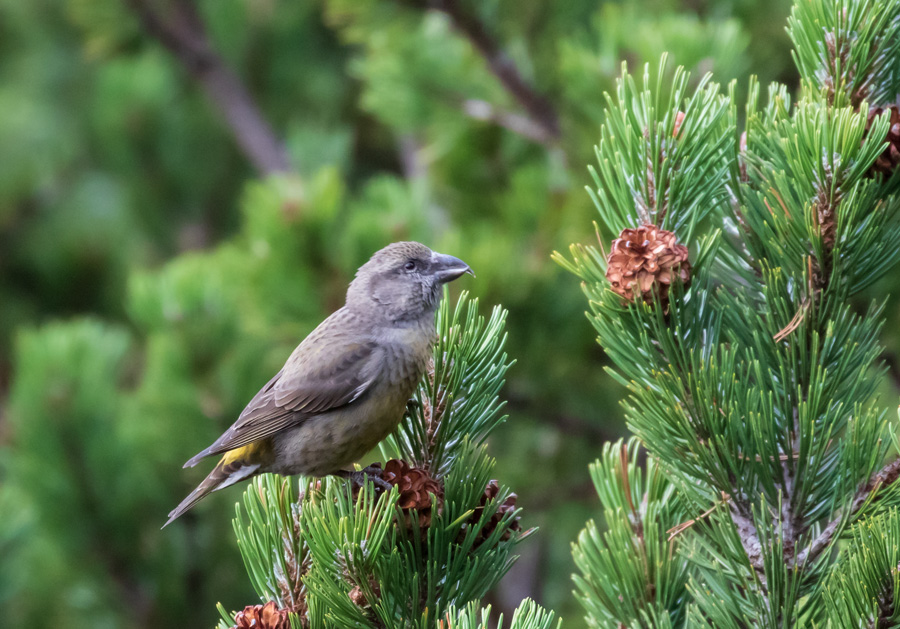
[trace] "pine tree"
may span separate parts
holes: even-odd
[[[726,91],[706,77],[691,91],[685,72],[645,68],[642,78],[623,72],[602,129],[591,193],[601,217],[599,246],[574,246],[559,262],[582,279],[597,337],[615,366],[609,371],[629,392],[623,403],[634,440],[608,445],[590,472],[602,503],[606,531],[590,522],[574,547],[578,594],[592,627],[894,627],[900,622],[897,550],[900,545],[900,461],[892,460],[897,423],[878,400],[883,299],[861,310],[853,297],[891,271],[900,256],[900,178],[896,166],[897,107],[900,96],[900,1],[804,0],[795,3],[788,25],[802,79],[800,97],[792,105],[786,86],[773,84],[763,105],[752,81],[744,114],[740,116],[734,83]]]

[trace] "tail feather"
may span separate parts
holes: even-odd
[[[190,459],[183,465],[183,469],[195,466],[199,461],[205,457],[210,455],[212,446],[210,446],[197,454]]]
[[[261,464],[247,464],[237,460],[228,461],[227,457],[223,458],[206,478],[170,513],[167,521],[162,528],[164,528],[191,508],[203,498],[214,491],[227,487],[257,474]]]

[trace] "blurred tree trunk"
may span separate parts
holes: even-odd
[[[241,150],[261,175],[268,175],[291,170],[286,151],[281,141],[275,134],[253,97],[238,75],[233,71],[211,45],[202,20],[192,0],[175,0],[165,12],[154,6],[153,0],[125,0],[140,22],[146,33],[156,39],[169,50],[205,92],[210,100],[221,112]]]

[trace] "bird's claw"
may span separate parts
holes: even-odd
[[[381,467],[369,466],[361,470],[352,471],[340,470],[335,475],[340,477],[349,479],[354,487],[362,488],[367,481],[371,481],[376,488],[388,492],[394,487],[380,476],[382,472]]]

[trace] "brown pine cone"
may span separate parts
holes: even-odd
[[[351,601],[357,606],[361,608],[371,607],[373,601],[367,600],[366,596],[362,589],[358,584],[349,591],[348,595]],[[369,586],[376,601],[380,596],[380,585],[371,577],[369,581]]]
[[[288,611],[278,609],[274,601],[270,601],[264,605],[255,605],[245,607],[243,611],[239,612],[235,615],[235,626],[231,629],[290,629],[291,626]]]
[[[396,459],[390,459],[381,470],[380,462],[369,466],[368,470],[373,473],[377,472],[379,478],[390,485],[398,487],[399,494],[398,506],[407,513],[414,508],[418,512],[420,529],[430,526],[432,517],[432,506],[430,494],[435,494],[439,514],[443,510],[443,485],[436,479],[432,478],[428,472],[422,468],[412,467],[404,461]],[[354,486],[354,496],[358,495],[360,487]],[[407,524],[412,525],[408,520]]]
[[[494,531],[506,514],[516,508],[517,495],[512,492],[498,508],[491,518],[479,532],[473,546],[481,545]],[[481,519],[484,510],[487,503],[496,499],[499,493],[499,486],[497,480],[491,480],[486,487],[479,504],[474,510],[472,515],[468,520],[461,531],[457,541],[461,543],[468,528],[472,526],[476,526]],[[501,541],[508,541],[514,532],[518,533],[521,529],[518,516],[504,532],[501,537]]]
[[[866,132],[868,133],[875,118],[888,110],[890,117],[889,128],[886,140],[888,145],[870,168],[867,174],[871,177],[881,173],[886,177],[890,177],[900,164],[900,106],[895,104],[883,107],[874,107],[869,110]]]
[[[432,511],[431,494],[436,495],[439,513],[442,508],[443,498],[443,489],[440,483],[429,475],[424,469],[411,467],[405,462],[397,459],[391,459],[385,465],[382,479],[399,489],[398,506],[405,511],[413,509],[418,511],[420,527],[426,527],[431,525]]]
[[[636,228],[623,230],[619,237],[613,241],[610,253],[607,257],[606,277],[610,282],[612,290],[630,302],[636,301],[638,297],[649,302],[657,295],[663,307],[667,309],[669,288],[673,278],[679,278],[685,287],[689,286],[691,279],[691,267],[688,261],[688,249],[683,245],[678,243],[675,233],[658,228],[650,223]]]

